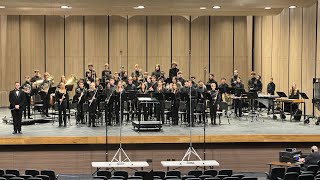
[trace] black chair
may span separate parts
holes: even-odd
[[[221,180],[222,180],[226,177],[228,177],[228,175],[217,175],[216,177],[220,179]]]
[[[272,180],[278,180],[278,178],[283,179],[285,174],[285,168],[279,167],[274,167],[276,168],[272,168],[271,173],[271,174],[266,173],[267,177],[267,179]]]
[[[312,171],[302,171],[301,174],[309,174],[313,175],[315,173]]]
[[[142,177],[143,180],[147,180],[149,173],[150,172],[144,171],[136,171],[134,174],[134,176]]]
[[[5,170],[5,174],[11,174],[17,176],[21,175],[20,174],[20,172],[18,170],[14,169],[8,169],[10,170]]]
[[[24,180],[24,178],[20,177],[14,177],[10,178],[10,180]]]
[[[195,176],[193,175],[186,175],[182,177],[182,180],[190,179],[191,178],[195,178]]]
[[[7,180],[9,180],[14,177],[17,177],[15,175],[11,174],[5,174],[1,177],[3,177]]]
[[[43,180],[41,178],[33,177],[32,177],[27,180]]]
[[[258,180],[258,178],[256,177],[243,177],[242,180]]]
[[[199,170],[191,170],[193,171],[189,171],[188,174],[188,175],[192,175],[198,178],[200,176],[204,173],[203,172]]]
[[[131,176],[129,177],[128,178],[128,179],[133,180],[143,180],[143,177],[141,176]]]
[[[50,180],[50,177],[47,175],[38,175],[35,177],[40,178],[43,180]]]
[[[126,180],[125,177],[121,176],[113,176],[109,179],[117,179]]]
[[[246,176],[243,174],[234,174],[230,177],[236,177],[240,180],[244,177]]]
[[[98,172],[97,170],[97,176],[104,176],[108,178],[109,179],[110,179],[112,175],[110,171],[103,170],[99,170]]]
[[[219,175],[228,175],[226,176],[231,177],[233,173],[234,172],[230,169],[223,169],[219,171],[218,174]]]
[[[223,180],[239,180],[239,178],[237,177],[227,177],[223,178]]]
[[[312,171],[314,176],[316,176],[317,173],[319,169],[319,166],[317,165],[310,165],[307,167],[307,171]]]
[[[301,167],[297,166],[291,166],[293,167],[288,167],[286,172],[288,173],[291,172],[295,172],[299,174],[301,173]]]
[[[165,175],[165,172],[163,171],[153,171],[152,175],[153,173],[153,177],[159,177],[160,179],[164,179]]]
[[[304,175],[300,175],[298,176],[298,180],[314,180],[314,176],[311,174],[302,174]]]
[[[5,172],[2,168],[0,171],[0,177],[4,175],[5,173]]]
[[[185,180],[202,180],[199,178],[188,178]]]
[[[210,175],[202,175],[198,177],[202,180],[205,180],[207,178],[212,178],[212,176]]]
[[[35,176],[40,175],[40,172],[38,170],[28,169],[29,170],[25,170],[25,175],[31,175],[33,177],[37,177]]]
[[[128,179],[128,172],[126,171],[115,171],[113,175],[114,176],[121,176],[125,178],[123,179]]]
[[[94,176],[93,179],[107,180],[108,180],[108,178],[104,176]]]
[[[210,170],[205,170],[203,173],[203,175],[212,175],[210,176],[215,177],[218,173],[218,171],[213,169],[208,169]]]
[[[21,175],[18,177],[24,178],[22,179],[27,180],[33,176],[30,175]]]
[[[293,180],[297,180],[299,175],[298,173],[294,172],[288,172],[290,173],[286,173],[283,180]],[[278,180],[282,180],[281,178],[278,178]]]
[[[216,177],[213,177],[209,178],[205,178],[205,180],[220,180],[220,178]]]
[[[317,174],[315,178],[315,179],[318,178],[320,179],[320,174]]]
[[[165,176],[164,180],[171,179],[169,180],[177,179],[181,179],[176,176]]]
[[[2,177],[0,177],[0,180],[6,180],[6,178]]]
[[[41,170],[40,174],[42,175],[46,175],[49,176],[50,180],[56,180],[56,176],[54,171],[52,170]]]
[[[181,176],[181,172],[179,171],[168,171],[166,174],[166,176],[175,176],[179,178],[180,180]]]

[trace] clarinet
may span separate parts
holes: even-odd
[[[93,102],[97,92],[97,88],[92,98],[92,100],[89,104],[89,108],[91,106],[92,102]]]
[[[63,100],[59,103],[60,106],[65,98],[65,94],[67,93],[64,93],[61,99]]]

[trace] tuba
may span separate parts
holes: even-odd
[[[64,85],[71,85],[76,84],[77,80],[77,77],[73,74],[71,74],[70,79],[69,77],[66,81],[66,84]]]

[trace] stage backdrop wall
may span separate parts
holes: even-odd
[[[8,93],[14,86],[14,81],[24,81],[24,75],[33,76],[33,69],[39,69],[42,75],[46,71],[53,75],[57,84],[62,74],[68,77],[73,73],[78,77],[83,77],[88,63],[92,63],[100,76],[106,62],[110,64],[112,71],[118,71],[122,64],[131,74],[135,64],[139,64],[143,71],[147,71],[151,73],[154,69],[155,64],[159,63],[167,75],[172,61],[177,61],[179,69],[183,71],[184,77],[188,78],[190,73],[196,76],[198,80],[203,80],[207,81],[209,72],[214,73],[218,82],[222,76],[230,79],[234,69],[238,69],[246,82],[249,73],[252,68],[252,35],[252,17],[215,17],[149,16],[135,16],[131,17],[111,16],[70,16],[66,17],[58,16],[1,16],[0,23],[1,59],[0,106],[8,106]],[[189,63],[190,30],[191,32],[191,67]],[[120,62],[120,50],[123,54]],[[208,69],[205,74],[204,68]]]
[[[319,34],[318,20],[319,16],[318,10],[319,6],[318,3],[308,8],[285,9],[281,14],[274,16],[254,17],[254,68],[258,73],[262,75],[264,87],[264,90],[271,77],[273,76],[277,91],[283,91],[288,94],[293,82],[296,82],[299,90],[306,93],[310,99],[306,100],[307,114],[312,114],[312,94],[313,89],[312,78],[319,77],[319,72],[320,68],[319,64],[320,60],[318,55],[320,51],[319,46],[319,36],[317,39],[317,34]]]

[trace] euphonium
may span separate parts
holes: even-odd
[[[69,77],[66,81],[66,84],[64,85],[71,85],[76,84],[77,80],[77,77],[73,74],[71,74],[70,79]]]

